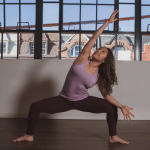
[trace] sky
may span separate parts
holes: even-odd
[[[64,0],[63,11],[63,23],[68,22],[79,22],[80,18],[80,12],[79,14],[80,9],[80,5],[72,5],[71,3],[79,4],[80,0]],[[5,0],[6,4],[5,10],[5,14],[6,20],[5,19],[6,26],[17,26],[17,22],[19,22],[19,4],[16,4],[20,1],[18,0]],[[35,0],[21,0],[21,22],[29,22],[29,26],[30,25],[35,25],[36,21],[36,5],[34,4],[24,4],[27,3],[35,3]],[[43,3],[43,24],[58,23],[59,23],[59,3]],[[98,5],[97,10],[97,20],[109,19],[114,10],[114,1],[112,0],[98,0],[98,4],[111,4],[109,5]],[[119,0],[120,3],[127,2],[132,4],[119,4],[119,18],[132,17],[136,16],[135,15],[135,5],[133,4],[135,0]],[[81,5],[81,21],[96,21],[96,7],[95,5]],[[130,20],[128,21],[119,21],[119,25],[120,31],[130,32],[134,32],[135,30],[134,25],[135,27],[135,22],[134,20]],[[95,23],[91,23],[93,24],[81,24],[81,30],[96,30],[96,26]],[[146,18],[141,20],[141,28],[142,32],[147,30],[147,26],[150,22],[150,18]],[[3,14],[4,16],[3,3],[2,5],[3,0],[0,0],[0,21],[2,26],[4,26],[4,21]],[[142,16],[146,15],[150,15],[150,6],[141,6],[141,14]],[[68,25],[63,27],[64,30],[77,30],[79,29],[79,25]],[[96,4],[96,0],[82,0],[80,3],[85,4],[85,2],[89,4]],[[105,29],[106,30],[113,31],[114,23],[110,23]],[[43,30],[58,30],[58,26],[54,27],[43,27]],[[141,3],[144,4],[150,5],[150,0],[141,0]],[[59,2],[59,0],[44,0],[44,2]],[[97,23],[97,29],[101,26],[102,26],[103,23],[99,23],[98,25]],[[22,23],[22,25],[28,25],[27,23]],[[8,3],[13,3],[13,5],[7,4]],[[68,2],[70,2],[70,5],[67,5]],[[36,28],[31,28],[32,31]],[[150,32],[150,28],[149,26],[149,30]]]

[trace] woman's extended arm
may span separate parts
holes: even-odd
[[[101,33],[102,33],[109,23],[111,23],[117,20],[117,17],[115,20],[114,18],[116,14],[117,14],[119,10],[116,9],[112,14],[109,19],[104,19],[106,20],[105,24],[102,25],[98,30],[94,32],[93,36],[96,40],[98,38]]]
[[[125,105],[120,104],[113,96],[110,95],[104,99],[108,100],[107,101],[116,106],[120,108],[120,109]]]
[[[81,52],[83,54],[91,55],[90,54],[91,50],[94,45],[96,41],[96,40],[104,30],[110,22],[111,23],[112,23],[118,19],[114,19],[115,15],[117,14],[119,10],[116,9],[112,14],[109,19],[105,19],[106,21],[99,29],[94,32],[91,38],[86,44]]]
[[[92,37],[95,39],[97,39],[107,26],[108,26],[109,22],[108,19],[99,29],[94,32]]]
[[[130,112],[130,109],[133,109],[134,108],[128,107],[128,106],[125,106],[119,103],[115,98],[110,95],[105,98],[106,100],[112,104],[120,108],[124,116],[124,121],[126,116],[127,121],[131,120],[131,117],[129,116],[132,115],[133,117],[136,117]],[[129,114],[131,114],[129,115]]]

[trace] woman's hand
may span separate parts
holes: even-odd
[[[121,111],[122,111],[124,116],[124,120],[125,120],[125,116],[128,121],[129,121],[127,117],[129,117],[130,121],[132,119],[130,118],[129,114],[133,116],[134,117],[135,117],[130,111],[129,109],[134,109],[127,106],[123,106],[121,109]]]
[[[117,14],[119,10],[116,9],[112,14],[109,19],[109,21],[108,19],[109,23],[112,23],[117,20],[117,19],[118,18],[114,19],[116,14]]]

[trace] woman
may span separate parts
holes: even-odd
[[[134,117],[134,116],[129,109],[134,109],[127,106],[122,105],[113,98],[110,94],[112,90],[111,86],[116,82],[117,84],[117,78],[115,73],[115,69],[114,65],[115,61],[114,57],[110,49],[105,47],[102,47],[94,52],[91,60],[88,59],[90,55],[91,50],[96,40],[106,27],[110,23],[112,23],[118,19],[114,19],[115,15],[120,11],[116,9],[112,14],[108,20],[94,33],[92,37],[87,43],[79,55],[74,62],[70,69],[68,73],[63,87],[61,92],[57,96],[48,98],[35,102],[31,104],[28,116],[28,124],[27,129],[25,135],[13,140],[14,142],[19,141],[32,141],[34,140],[33,136],[36,123],[38,122],[40,113],[50,113],[50,114],[68,111],[69,110],[74,109],[82,111],[96,113],[100,113],[104,112],[107,113],[107,121],[109,129],[109,142],[113,143],[118,142],[124,144],[129,144],[129,142],[125,141],[117,136],[116,128],[118,119],[117,108],[118,106],[122,110],[124,117],[125,121],[125,116],[129,122],[128,117],[131,121],[130,114]],[[95,85],[93,84],[97,84],[104,98],[100,98],[89,95],[87,90]]]

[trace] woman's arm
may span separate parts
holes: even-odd
[[[130,109],[133,109],[133,108],[127,106],[125,106],[119,103],[115,98],[109,95],[109,96],[107,96],[107,98],[105,98],[106,100],[112,104],[120,108],[124,116],[124,121],[126,116],[127,121],[131,120],[131,117],[129,116],[132,115],[134,118],[135,116],[130,112]],[[129,115],[129,114],[131,114]]]
[[[86,44],[81,52],[85,54],[90,55],[91,50],[94,45],[96,41],[96,40],[103,31],[107,26],[109,23],[108,19],[97,31],[95,31],[91,38]]]
[[[92,37],[96,40],[104,30],[108,25],[109,24],[109,20],[108,20],[96,31],[95,31]]]
[[[92,48],[94,45],[96,41],[96,40],[104,30],[110,22],[111,23],[112,23],[118,19],[114,19],[115,15],[117,14],[119,10],[116,9],[112,14],[108,20],[106,18],[106,21],[99,29],[94,32],[91,38],[86,44],[81,52],[81,53],[89,56]]]
[[[102,26],[95,32],[94,32],[93,36],[96,40],[98,38],[101,33],[102,33],[109,23],[111,23],[117,20],[117,17],[115,20],[114,18],[116,14],[117,14],[119,10],[116,9],[112,14],[108,20],[106,19],[104,19],[108,21],[104,22],[106,23],[102,25],[104,26]]]
[[[105,98],[107,101],[121,109],[121,108],[125,106],[121,104],[115,99],[115,98],[110,95]]]

